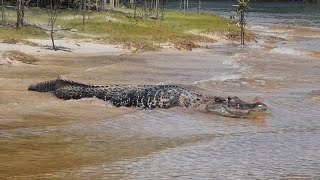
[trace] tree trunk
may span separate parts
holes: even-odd
[[[156,16],[158,19],[159,17],[159,0],[156,0],[155,6]]]
[[[198,3],[198,14],[202,13],[201,12],[201,0],[199,0]]]
[[[85,28],[85,23],[86,9],[86,0],[82,0],[83,2],[83,6],[82,4],[83,8],[83,21],[82,23],[83,27],[83,31]]]
[[[134,9],[134,18],[136,18],[137,6],[136,2],[137,3],[136,1],[138,0],[134,0],[134,5],[133,3]]]
[[[119,0],[115,0],[116,4],[115,5],[116,8],[119,8],[119,3],[120,5]]]
[[[148,6],[147,0],[144,0],[144,5],[145,3],[144,10],[144,16],[148,15],[147,14]]]
[[[2,21],[4,21],[4,0],[2,0],[2,14],[1,12],[2,16],[1,17]]]
[[[115,0],[110,0],[110,8],[112,9],[113,8],[115,4]]]
[[[57,51],[57,49],[54,42],[53,32],[54,28],[53,26],[55,25],[51,24],[51,32],[50,30],[51,39],[53,47],[54,50]]]
[[[56,2],[51,1],[51,8],[49,12],[50,12],[49,15],[49,21],[51,26],[50,33],[52,44],[54,50],[57,51],[57,48],[55,44],[53,35],[54,31],[54,25],[56,21],[57,17],[58,9],[58,5],[57,3],[59,2],[55,1]]]
[[[88,1],[86,0],[87,6],[86,4],[87,9],[84,9],[88,12],[87,15],[87,22],[90,22],[90,18],[91,6],[91,0]]]
[[[107,0],[103,0],[103,10],[107,9],[106,8],[107,2]]]
[[[105,0],[101,0],[103,1],[100,1],[100,10],[103,11],[104,9],[104,4],[105,6],[104,2],[105,4]]]
[[[186,0],[186,8],[188,11],[189,5],[189,0]]]
[[[83,1],[85,0],[79,0],[79,5],[78,3],[79,7],[79,12],[81,12],[83,8],[82,9]]]
[[[130,0],[130,8],[135,8],[134,5],[134,0]]]
[[[17,17],[16,28],[22,28],[24,25],[24,0],[17,0],[16,3],[17,13]]]
[[[246,44],[244,42],[244,40],[245,36],[244,38],[245,33],[244,30],[245,32],[244,27],[245,24],[244,19],[244,11],[241,11],[240,14],[240,21],[241,35],[241,45],[242,45]]]

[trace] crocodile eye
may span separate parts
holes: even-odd
[[[214,100],[215,102],[220,103],[226,100],[220,97],[215,97]]]
[[[227,103],[228,107],[234,106],[232,107],[236,106],[236,104],[235,100],[229,97],[228,98],[228,102]]]

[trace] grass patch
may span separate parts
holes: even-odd
[[[13,61],[17,61],[28,64],[33,64],[38,61],[40,60],[32,55],[27,54],[20,51],[13,50],[15,51],[7,51],[4,53],[4,57],[7,58],[8,58]]]
[[[14,44],[20,44],[32,46],[40,46],[40,45],[34,42],[23,39],[10,38],[6,38],[0,41],[1,43]]]
[[[32,27],[29,27],[27,26],[21,29],[16,29],[12,27],[9,26],[9,27],[0,26],[0,39],[17,39],[34,38],[45,38],[49,37],[46,32],[40,29]]]
[[[180,49],[191,49],[197,47],[197,43],[206,42],[212,42],[212,40],[207,37],[201,36],[200,33],[225,32],[238,29],[234,25],[228,26],[230,20],[222,17],[211,14],[199,14],[191,12],[184,12],[172,10],[166,10],[163,18],[159,20],[145,19],[141,18],[135,19],[127,17],[125,14],[117,12],[89,12],[86,21],[85,27],[82,26],[82,14],[77,11],[62,10],[58,16],[56,26],[59,29],[77,29],[77,32],[57,32],[63,35],[62,36],[74,39],[92,39],[115,44],[122,44],[129,47],[134,47],[137,49],[153,49],[159,47],[160,44],[165,43],[169,43]],[[20,30],[13,30],[17,33],[12,33],[13,29],[0,27],[0,39],[5,37],[20,38],[41,38],[45,37],[49,38],[47,34],[42,30],[31,27],[27,27]],[[36,9],[31,8],[26,12],[26,16],[29,22],[40,24],[44,26],[48,24],[48,15],[46,10]]]
[[[195,34],[193,32],[227,31],[229,27],[227,24],[228,20],[222,17],[209,14],[201,15],[191,13],[172,11],[167,11],[164,20],[136,19],[129,18],[119,13],[98,13],[96,12],[90,15],[91,17],[88,23],[86,24],[84,30],[82,24],[82,20],[79,15],[74,15],[74,18],[70,18],[61,20],[62,16],[57,23],[68,28],[74,28],[85,34],[92,34],[97,35],[95,39],[116,44],[122,44],[128,47],[134,47],[138,50],[144,49],[151,50],[158,47],[163,43],[169,43],[179,49],[185,49],[190,50],[193,48],[198,47],[197,42],[212,42],[212,40],[206,37]]]
[[[166,18],[163,23],[170,28],[176,31],[181,32],[188,32],[196,30],[199,31],[203,32],[224,31],[228,30],[228,26],[229,20],[223,17],[211,14],[199,14],[191,12],[185,12],[169,10],[165,12],[165,16]]]

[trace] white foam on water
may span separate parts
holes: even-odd
[[[261,44],[265,43],[263,42],[258,43],[260,42],[257,43],[251,44],[250,43],[249,47],[255,49],[262,49],[262,45]]]
[[[242,59],[247,59],[248,57],[248,53],[236,53],[236,54],[232,56],[230,56],[236,60],[234,60],[230,61],[230,62],[234,68],[240,69],[239,70],[239,72],[245,73],[245,74],[249,72],[250,70],[250,66],[248,66],[243,63],[240,62],[244,60]],[[224,62],[227,63],[229,62]]]
[[[197,84],[204,83],[212,81],[216,81],[221,82],[229,80],[236,80],[241,78],[243,76],[240,74],[221,74],[223,75],[215,76],[214,76],[208,79],[196,81],[191,84]]]
[[[290,36],[290,32],[284,31],[280,31],[268,30],[270,31],[262,32],[258,32],[259,35],[269,36],[273,36],[274,37],[286,39]]]
[[[258,25],[253,25],[249,27],[251,30],[263,31],[267,31],[270,29],[266,26]]]
[[[271,25],[261,26],[263,25],[254,25],[250,27],[250,30],[260,35],[261,36],[272,36],[274,37],[287,39],[290,35],[291,33],[292,35],[293,30],[289,29],[271,29]]]
[[[230,59],[226,59],[228,60],[224,60],[222,63],[222,64],[231,66],[235,68],[240,68],[240,64],[236,61],[238,60]]]
[[[316,38],[320,38],[320,35],[314,35],[310,34],[308,35],[300,36],[303,37]]]
[[[291,55],[296,55],[300,56],[305,55],[305,52],[301,50],[297,50],[292,48],[286,47],[278,47],[271,50],[272,53],[286,54]]]

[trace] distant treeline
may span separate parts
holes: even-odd
[[[174,2],[187,3],[199,3],[204,2],[202,3],[213,1],[217,1],[215,0],[60,0],[61,4],[60,8],[80,8],[84,6],[84,4],[92,10],[103,10],[107,8],[114,7],[120,7],[124,6],[127,7],[131,7],[131,8],[136,6],[153,8],[154,7],[162,7],[166,4]],[[6,6],[15,6],[17,3],[17,1],[22,1],[24,4],[24,6],[36,7],[47,8],[45,7],[50,7],[51,3],[52,2],[57,0],[4,0],[5,7]],[[286,2],[290,3],[295,2],[320,2],[320,0],[253,0],[251,1],[258,2]],[[236,2],[236,0],[225,0],[226,2]],[[220,0],[220,1],[224,1],[224,0]]]
[[[135,5],[154,6],[160,6],[166,3],[167,0],[60,0],[61,2],[61,8],[75,8],[80,7],[86,4],[86,6],[92,7],[94,9],[104,9],[107,7],[115,7],[126,6],[131,7]],[[53,0],[4,0],[4,4],[8,6],[8,5],[15,6],[17,2],[18,1],[22,1],[24,2],[24,6],[37,7],[45,8],[51,6],[51,4]]]

